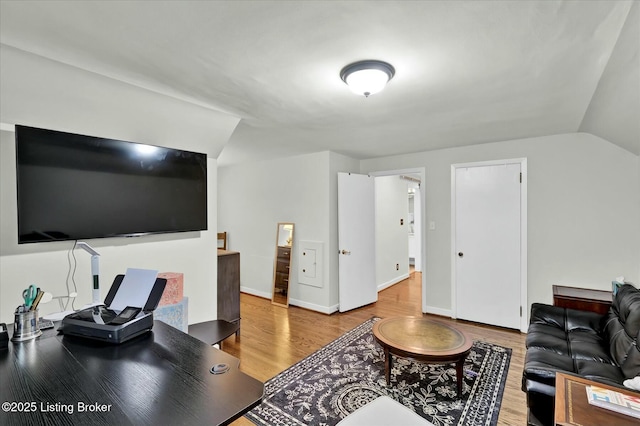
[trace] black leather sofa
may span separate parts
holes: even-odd
[[[522,389],[527,395],[527,403],[529,410],[529,424],[538,425],[553,425],[555,387],[555,373],[559,371],[581,376],[592,380],[621,387],[624,380],[640,375],[640,290],[626,283],[619,289],[607,314],[601,315],[593,312],[570,309],[537,303],[532,304],[530,322],[526,342],[527,349],[522,380]]]

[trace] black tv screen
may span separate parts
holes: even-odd
[[[25,243],[142,235],[147,234],[207,230],[207,160],[205,154],[129,142],[16,125],[17,190],[18,206],[18,243]]]

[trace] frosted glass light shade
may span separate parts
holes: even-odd
[[[389,80],[393,77],[395,70],[390,64],[384,62],[371,60],[367,61],[361,61],[348,65],[341,70],[341,78],[349,87],[352,92],[367,97],[372,94],[377,93],[383,90]]]

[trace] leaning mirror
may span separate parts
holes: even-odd
[[[278,223],[277,229],[276,248],[275,252],[273,286],[272,304],[288,307],[289,301],[289,290],[290,274],[291,256],[293,248],[294,223]]]

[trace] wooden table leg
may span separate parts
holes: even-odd
[[[465,358],[460,358],[456,363],[456,376],[458,391],[458,397],[460,398],[462,394],[463,382],[463,369]]]
[[[390,384],[390,380],[391,362],[392,362],[391,358],[392,356],[388,348],[385,348],[384,352],[385,354],[385,373],[386,383],[388,387]]]

